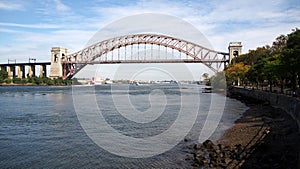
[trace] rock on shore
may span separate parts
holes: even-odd
[[[210,140],[206,140],[202,145],[196,144],[192,147],[189,148],[192,149],[192,152],[193,158],[189,159],[192,160],[192,166],[197,167],[221,168],[227,168],[231,166],[241,160],[242,160],[245,155],[245,147],[242,146],[244,145],[238,144],[234,146],[227,146],[220,144],[215,144],[211,141]]]
[[[226,131],[224,135],[216,144],[209,140],[207,140],[201,144],[195,144],[188,146],[189,154],[186,160],[190,160],[193,167],[202,168],[249,168],[253,169],[260,168],[278,168],[295,169],[300,168],[300,136],[298,132],[298,127],[295,121],[286,113],[280,109],[274,108],[265,104],[248,104],[249,108],[243,115],[241,118],[236,121],[233,127]]]

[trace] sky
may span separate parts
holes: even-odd
[[[242,42],[243,46],[243,53],[260,46],[271,45],[275,38],[282,34],[289,34],[293,28],[300,27],[300,1],[298,0],[230,0],[199,0],[195,1],[181,0],[139,0],[135,1],[125,0],[86,0],[88,1],[77,0],[0,0],[0,63],[7,63],[7,59],[15,59],[19,62],[27,62],[29,57],[38,59],[36,61],[50,61],[50,48],[56,46],[68,48],[70,53],[76,52],[85,47],[92,36],[109,24],[121,18],[137,14],[150,13],[166,14],[180,18],[196,27],[209,41],[215,50],[227,52],[229,42],[236,41]]]

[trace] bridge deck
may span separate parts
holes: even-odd
[[[51,65],[51,62],[38,62],[34,63],[12,63],[0,64],[0,66],[26,66],[41,65]]]
[[[66,63],[73,64],[114,64],[131,63],[197,63],[214,62],[228,62],[228,60],[203,60],[185,59],[169,59],[167,60],[116,60],[98,61],[80,62],[68,62]]]

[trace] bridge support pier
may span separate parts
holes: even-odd
[[[47,74],[46,65],[40,65],[40,77],[47,77]]]
[[[25,66],[20,66],[20,69],[22,73],[22,78],[26,78],[25,70]]]
[[[30,65],[28,68],[28,77],[35,77],[36,76],[35,71],[35,66],[34,65]]]
[[[7,66],[6,71],[7,69],[8,77],[9,78],[11,79],[11,70],[10,66]]]
[[[17,66],[17,73],[18,71],[17,76],[18,78],[22,78],[21,71],[21,66]]]
[[[32,76],[32,71],[30,65],[28,68],[27,78],[33,77]]]
[[[57,47],[53,47],[51,50],[51,62],[50,77],[53,78],[63,77],[63,66],[62,64],[68,54],[68,49],[64,48]]]
[[[37,76],[36,71],[36,67],[37,65],[40,66],[40,76],[42,77],[46,77],[47,75],[47,65],[50,65],[50,62],[32,63],[28,62],[30,63],[16,63],[0,64],[0,70],[3,70],[7,72],[9,78],[21,78],[32,77]]]
[[[35,65],[32,65],[31,68],[32,72],[32,76],[35,77],[36,75]]]
[[[16,76],[16,70],[15,66],[13,66],[11,67],[12,71],[12,78],[15,78]]]

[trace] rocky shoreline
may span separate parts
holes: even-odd
[[[300,168],[300,136],[297,124],[287,113],[280,109],[271,107],[268,103],[264,103],[248,98],[242,97],[238,95],[229,96],[235,98],[245,103],[249,108],[235,123],[232,127],[225,132],[224,136],[215,143],[209,140],[207,140],[201,144],[188,145],[189,154],[186,160],[191,161],[191,166],[198,168],[254,168],[270,168],[275,169],[280,168],[289,169]]]

